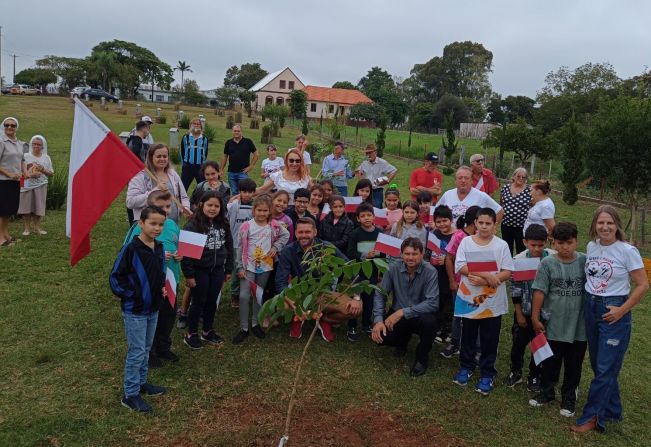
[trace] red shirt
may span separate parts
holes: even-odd
[[[411,175],[409,183],[409,187],[412,188],[418,186],[422,186],[428,188],[432,188],[435,182],[442,186],[443,181],[442,174],[437,170],[432,171],[428,171],[421,167],[414,170]],[[433,203],[436,203],[439,197],[433,194]],[[412,194],[411,197],[412,200],[416,200],[416,196]]]
[[[491,170],[487,168],[483,168],[482,173],[480,177],[475,179],[473,175],[473,186],[486,194],[491,195],[500,187],[494,175]],[[479,187],[477,186],[480,182],[483,183]]]

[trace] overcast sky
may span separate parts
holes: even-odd
[[[197,80],[202,90],[221,86],[227,67],[248,62],[260,62],[269,73],[289,66],[305,84],[331,86],[335,81],[346,80],[356,83],[373,66],[379,66],[396,76],[407,77],[413,65],[441,55],[444,46],[450,42],[470,40],[481,43],[493,53],[492,89],[504,95],[517,94],[534,96],[541,87],[547,73],[563,65],[574,68],[587,62],[610,62],[620,77],[626,78],[643,72],[651,55],[651,1],[537,0],[439,2],[435,1],[335,0],[318,1],[274,0],[217,1],[195,0],[190,2],[162,0],[147,2],[112,0],[100,3],[86,0],[22,0],[14,13],[9,14],[7,5],[2,6],[2,74],[8,82],[12,79],[13,57],[16,53],[16,72],[33,65],[35,59],[50,54],[84,58],[98,42],[116,39],[130,41],[147,48],[173,67],[181,60],[189,64],[194,72],[185,76]]]

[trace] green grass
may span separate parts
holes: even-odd
[[[238,348],[228,343],[221,348],[190,352],[181,343],[181,332],[173,331],[174,350],[182,357],[179,363],[151,372],[151,381],[169,387],[169,394],[152,400],[156,413],[150,417],[132,414],[119,405],[125,344],[118,302],[112,297],[106,280],[127,228],[123,196],[113,204],[92,233],[92,254],[72,269],[68,264],[68,242],[64,235],[65,211],[48,212],[43,223],[49,235],[27,237],[15,246],[0,250],[0,337],[3,341],[0,368],[0,446],[86,445],[91,446],[176,445],[242,446],[269,445],[280,436],[292,373],[305,340],[289,340],[284,329],[274,329],[263,342],[251,339]],[[367,338],[354,345],[345,340],[343,329],[337,329],[337,340],[329,345],[317,340],[308,358],[293,427],[299,431],[311,429],[300,425],[317,406],[333,415],[350,408],[378,408],[393,414],[414,432],[438,425],[449,435],[473,445],[507,446],[514,445],[547,446],[567,445],[646,446],[651,438],[651,429],[646,418],[651,394],[645,373],[651,360],[651,320],[647,298],[635,311],[633,336],[620,379],[626,421],[609,429],[609,434],[570,435],[568,421],[559,415],[557,406],[534,410],[527,405],[529,395],[523,388],[507,389],[501,382],[508,370],[509,316],[504,321],[497,368],[500,372],[497,388],[488,399],[452,384],[451,378],[459,363],[434,357],[427,376],[412,380],[408,374],[414,346],[406,359],[394,360],[389,349],[376,348]],[[26,140],[37,132],[47,137],[55,170],[67,165],[72,123],[72,106],[65,99],[1,97],[2,115],[15,115],[20,121],[19,137]],[[578,224],[583,248],[594,205],[579,204],[571,208],[556,198],[558,220],[571,220]],[[223,303],[217,314],[217,329],[229,340],[238,330],[237,312]],[[115,131],[130,130],[135,117],[97,111],[99,117]],[[231,134],[224,126],[225,120],[203,110],[209,123],[218,129],[217,141],[211,146],[211,153],[221,155],[221,144]],[[405,194],[409,173],[421,163],[386,157],[400,169],[397,181]],[[583,405],[592,373],[586,361],[578,407]],[[292,147],[295,129],[285,129],[279,147]],[[166,142],[168,125],[154,126],[154,137]],[[259,143],[259,132],[245,127],[245,133]],[[19,221],[10,226],[14,236],[23,231]],[[145,103],[143,113],[154,115],[153,108]],[[337,427],[332,425],[330,429],[337,446]],[[452,187],[452,177],[445,177],[445,188]],[[246,402],[234,410],[233,402]],[[258,414],[253,420],[244,414]]]

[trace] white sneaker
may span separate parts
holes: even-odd
[[[46,235],[47,233],[47,231],[41,229],[42,230],[40,230],[37,232],[41,235]]]
[[[23,237],[24,236],[28,236],[30,235],[30,231],[26,230],[22,232]]]

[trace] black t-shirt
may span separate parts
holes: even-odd
[[[228,166],[228,172],[239,173],[250,164],[250,155],[256,151],[256,148],[254,144],[250,139],[243,137],[238,144],[232,139],[227,140],[224,147],[224,154],[229,157]]]

